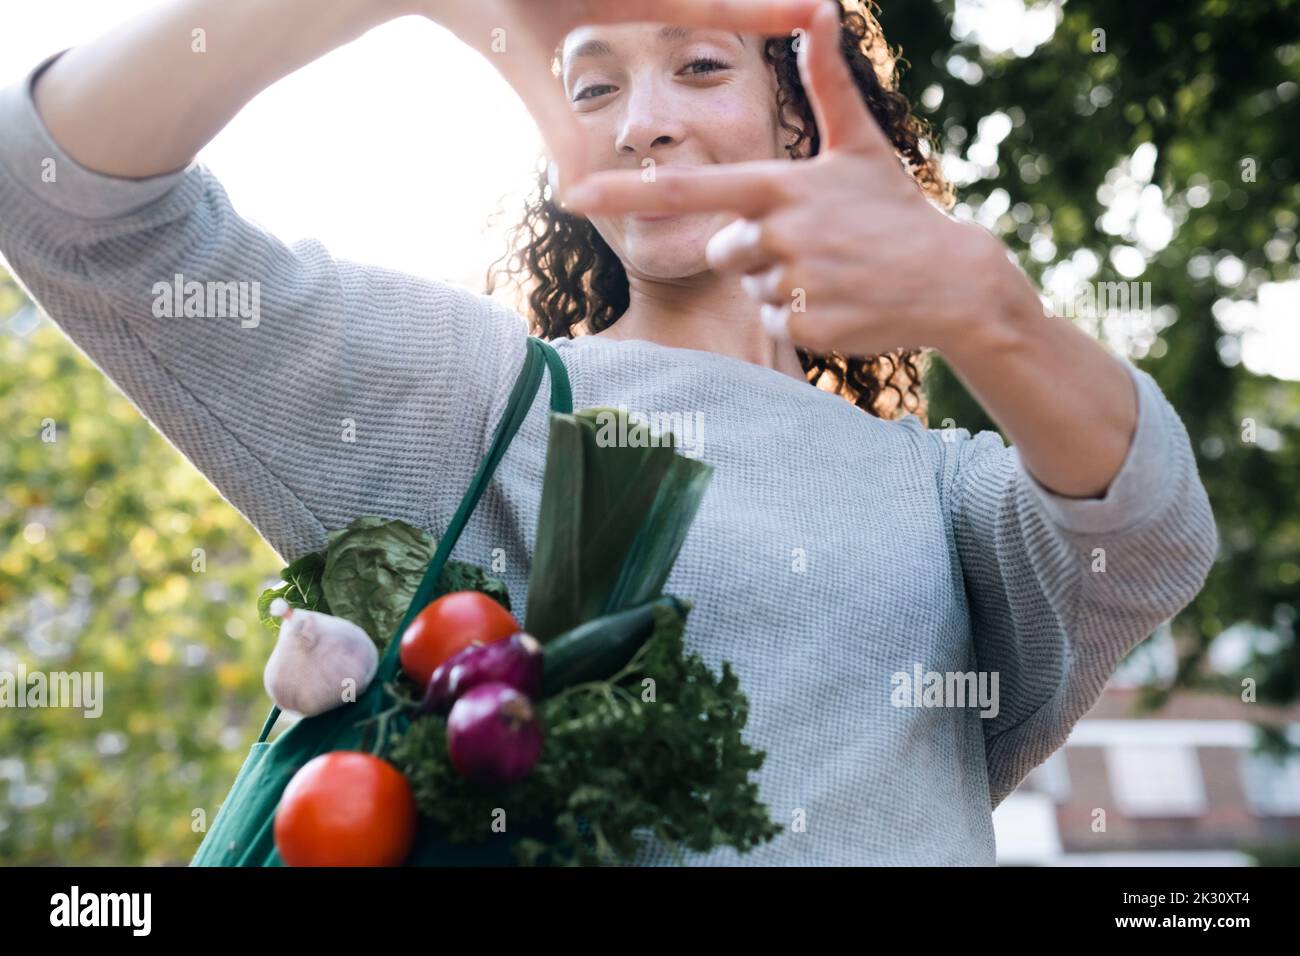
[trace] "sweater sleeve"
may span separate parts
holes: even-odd
[[[1217,528],[1184,425],[1151,376],[1125,360],[1139,398],[1137,427],[1124,462],[1103,497],[1087,499],[1059,496],[1038,482],[1026,468],[1015,446],[1006,446],[997,431],[928,431],[942,462],[942,490],[967,596],[977,669],[998,674],[998,713],[982,720],[992,805],[996,807],[1034,767],[1063,745],[1074,725],[1093,706],[1118,663],[1129,651],[1191,602],[1203,584],[1217,553]]]
[[[80,166],[54,142],[34,106],[31,84],[57,53],[0,94],[0,251],[29,295],[286,560],[325,546],[325,532],[369,511],[377,497],[400,502],[396,516],[428,527],[439,495],[452,502],[463,492],[488,440],[490,406],[523,361],[526,326],[521,316],[488,298],[447,284],[335,258],[316,240],[286,244],[237,212],[218,179],[201,162],[155,178],[129,179],[103,175]]]

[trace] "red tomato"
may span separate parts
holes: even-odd
[[[404,671],[422,688],[426,687],[436,667],[474,643],[486,644],[509,637],[521,630],[515,618],[493,598],[476,591],[461,591],[448,594],[430,603],[416,618],[404,633],[400,644],[400,661]]]
[[[288,866],[376,867],[401,865],[410,852],[416,833],[417,807],[407,779],[389,763],[365,752],[339,751],[319,755],[303,766],[288,783],[274,817],[275,846]]]

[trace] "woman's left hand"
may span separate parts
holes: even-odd
[[[648,182],[638,170],[595,173],[575,185],[564,197],[566,208],[584,214],[734,212],[742,216],[711,237],[706,254],[711,269],[740,275],[743,288],[757,303],[767,331],[820,354],[835,350],[845,355],[876,355],[900,348],[932,347],[944,351],[978,315],[997,315],[1010,270],[1018,273],[1001,242],[977,225],[956,221],[931,203],[909,174],[862,99],[839,48],[840,23],[834,9],[827,3],[815,15],[799,52],[799,66],[820,134],[820,153],[806,161],[768,160],[726,165],[663,168]],[[1019,291],[1037,295],[1026,280]]]

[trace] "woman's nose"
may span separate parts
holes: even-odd
[[[634,154],[648,156],[652,151],[681,141],[683,133],[679,123],[674,120],[667,98],[652,89],[632,93],[627,99],[626,112],[622,119],[615,144],[616,152],[620,155]]]

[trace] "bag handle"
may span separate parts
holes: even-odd
[[[378,681],[388,679],[394,671],[399,654],[400,636],[430,601],[453,549],[513,438],[525,419],[540,385],[544,369],[549,369],[551,382],[550,403],[551,413],[572,414],[572,392],[566,369],[552,346],[537,337],[528,336],[525,359],[489,448],[438,545],[421,581],[395,634],[391,637],[374,679]],[[263,743],[282,711],[274,705],[257,740]],[[374,695],[376,706],[382,702],[382,695]]]
[[[543,372],[543,357],[552,377],[551,412],[572,413],[571,392],[566,372],[553,348],[541,340],[530,336],[527,341],[528,349],[524,363],[495,434],[492,443],[441,540],[398,630],[400,635],[430,601],[440,579],[443,568],[478,502],[488,486],[497,466],[526,417],[539,386]],[[398,640],[393,640],[386,650],[385,658],[396,658]]]

